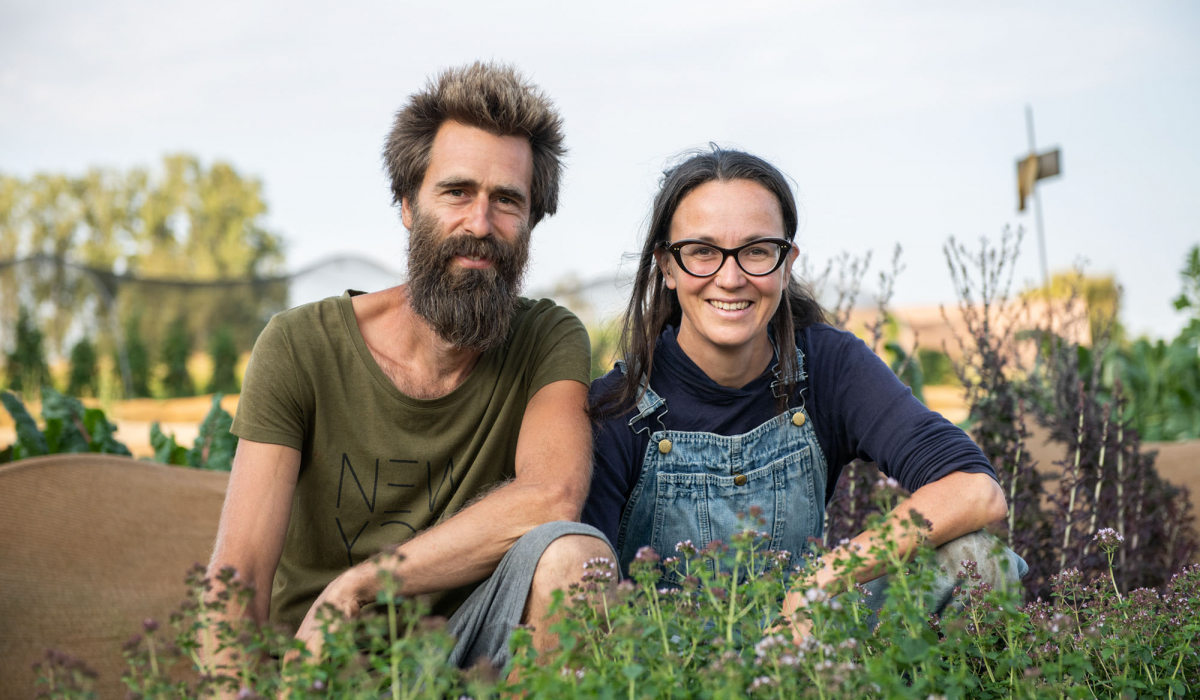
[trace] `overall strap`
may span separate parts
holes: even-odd
[[[796,367],[792,377],[793,384],[798,384],[808,378],[805,367],[803,350],[797,344],[796,349]],[[771,388],[773,396],[780,397],[785,381],[783,377],[778,362],[771,369],[774,379],[771,384]],[[778,349],[773,338],[770,340],[776,351],[776,357],[778,357]],[[803,392],[801,392],[801,407],[804,403],[803,398]]]
[[[650,431],[649,424],[640,429],[633,428],[635,424],[653,414],[661,407],[662,411],[655,416],[664,430],[667,430],[661,418],[668,413],[665,400],[654,392],[647,381],[642,387],[643,392],[637,404],[638,413],[628,421],[628,425],[637,433]],[[617,360],[615,364],[623,375],[627,373],[627,369],[624,360]]]

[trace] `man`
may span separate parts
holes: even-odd
[[[210,571],[231,565],[258,593],[246,615],[291,626],[313,651],[321,645],[316,612],[327,603],[348,616],[375,600],[380,566],[402,579],[402,595],[430,594],[434,614],[446,615],[458,643],[450,660],[464,667],[483,657],[500,667],[508,661],[507,636],[517,623],[532,623],[539,651],[555,644],[544,619],[552,591],[579,580],[586,559],[613,554],[603,534],[577,521],[588,490],[591,454],[586,402],[590,366],[588,335],[576,317],[546,300],[535,302],[517,296],[526,265],[530,229],[556,210],[563,149],[560,117],[548,99],[512,68],[480,63],[443,72],[399,111],[383,152],[395,199],[410,235],[407,283],[374,294],[351,293],[279,313],[256,342],[232,431],[240,437]]]

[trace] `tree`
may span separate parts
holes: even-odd
[[[179,316],[169,325],[162,347],[162,360],[167,370],[163,379],[163,387],[167,395],[171,397],[193,396],[195,392],[193,382],[187,368],[187,362],[191,353],[192,341],[188,332],[185,317]]]
[[[235,393],[239,391],[239,386],[235,373],[238,356],[238,350],[231,329],[227,326],[223,326],[215,332],[210,341],[209,350],[213,368],[212,376],[207,391],[211,393]]]
[[[266,205],[262,197],[263,184],[225,162],[203,163],[193,155],[166,155],[157,169],[92,169],[83,174],[39,173],[27,178],[0,176],[0,264],[21,255],[45,256],[41,262],[0,268],[0,315],[12,323],[19,301],[39,310],[48,352],[64,355],[64,339],[81,332],[96,340],[116,332],[114,325],[124,326],[143,298],[155,298],[155,314],[164,319],[186,317],[188,331],[196,342],[205,344],[215,328],[228,324],[239,347],[249,347],[269,316],[286,305],[286,284],[247,283],[280,272],[284,261],[280,237],[265,227]],[[161,347],[164,323],[141,326],[142,338],[152,347]],[[130,281],[126,276],[150,279],[146,283]],[[195,286],[196,281],[215,283],[211,286]],[[188,283],[173,285],[171,279]]]
[[[15,346],[13,352],[6,356],[6,371],[9,387],[14,390],[29,395],[51,380],[48,366],[46,362],[43,346],[43,335],[26,308],[22,306],[19,310],[15,333]]]
[[[70,355],[70,365],[67,394],[76,397],[86,395],[97,396],[98,392],[97,354],[94,346],[88,338],[84,337],[72,347]]]
[[[133,315],[129,320],[125,329],[124,346],[130,374],[132,394],[129,398],[150,396],[149,384],[150,368],[149,353],[140,331],[141,317],[139,313]],[[119,373],[121,359],[118,355],[114,360]]]

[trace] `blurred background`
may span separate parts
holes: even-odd
[[[764,2],[455,4],[262,2],[155,3],[4,0],[0,7],[0,339],[8,388],[28,391],[45,382],[109,406],[126,399],[234,393],[254,338],[273,312],[353,288],[374,291],[403,281],[406,239],[381,168],[380,147],[395,110],[439,68],[479,59],[514,62],[555,99],[565,118],[570,154],[560,212],[535,230],[527,294],[553,297],[580,313],[598,341],[597,372],[611,365],[611,321],[628,295],[627,279],[659,175],[678,153],[711,142],[762,154],[793,178],[803,213],[799,241],[809,276],[817,277],[833,261],[859,260],[868,267],[851,305],[873,308],[876,276],[903,247],[890,308],[900,329],[921,327],[927,354],[942,352],[939,305],[956,299],[943,247],[951,236],[971,244],[1011,227],[1025,232],[1014,271],[1014,295],[1044,285],[1033,200],[1020,212],[1016,164],[1031,153],[1059,152],[1060,175],[1036,181],[1048,275],[1118,314],[1120,339],[1172,340],[1195,314],[1175,309],[1188,252],[1200,237],[1200,9],[1193,3],[910,3]],[[122,434],[129,439],[156,418],[171,422],[165,403],[121,405]]]

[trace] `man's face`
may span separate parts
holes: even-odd
[[[484,351],[501,345],[507,333],[528,260],[530,182],[532,175],[532,153],[527,140],[516,137],[500,137],[450,121],[442,126],[435,138],[429,166],[415,202],[406,197],[402,203],[402,220],[409,230],[408,285],[410,304],[444,340],[454,345]]]

